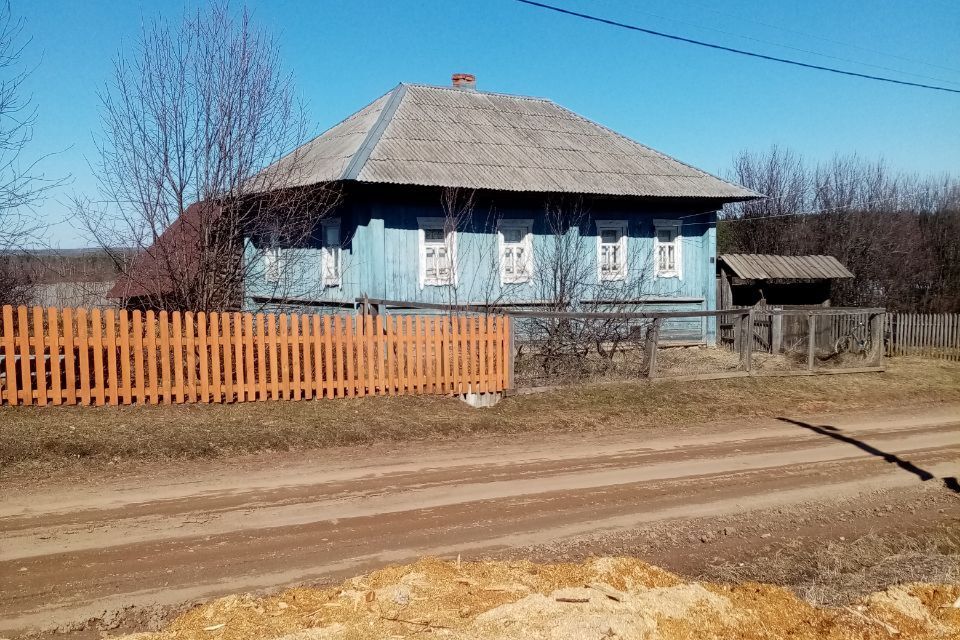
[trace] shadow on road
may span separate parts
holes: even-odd
[[[896,455],[885,452],[867,443],[842,433],[839,428],[829,425],[816,425],[785,417],[777,417],[780,421],[798,426],[814,432],[852,445],[872,455],[882,458],[887,462],[895,465],[917,476],[923,481],[935,479],[935,475],[917,466],[908,460],[904,460]],[[960,493],[960,483],[956,477],[940,478],[946,488],[956,493]]]

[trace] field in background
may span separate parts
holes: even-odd
[[[692,382],[675,381],[618,383],[567,388],[554,392],[507,398],[492,409],[474,409],[455,399],[442,397],[363,398],[315,402],[250,403],[234,405],[137,406],[113,408],[56,407],[0,407],[0,463],[9,474],[13,467],[60,467],[69,460],[101,464],[107,461],[218,457],[272,450],[289,450],[392,441],[445,438],[471,434],[655,429],[676,425],[754,416],[775,416],[787,411],[839,411],[960,400],[960,363],[900,357],[890,362],[887,372],[794,378],[745,378]]]

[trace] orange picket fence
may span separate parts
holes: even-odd
[[[123,310],[34,308],[4,306],[0,315],[0,402],[9,405],[98,405],[218,403],[345,397],[372,395],[445,394],[503,391],[510,382],[510,319],[502,316],[324,315],[131,311]]]

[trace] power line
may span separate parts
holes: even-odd
[[[878,76],[807,63],[795,60],[787,59],[725,46],[657,31],[592,15],[578,12],[531,0],[515,0],[517,2],[535,7],[600,23],[690,44],[785,64],[843,75],[901,85],[960,94],[960,90],[941,86],[918,83]]]
[[[960,69],[941,65],[884,51],[850,43],[816,34],[789,28],[739,15],[720,11],[707,4],[693,0],[686,1],[696,5],[701,9],[712,12],[717,15],[727,17],[742,22],[747,22],[787,33],[815,39],[820,41],[845,47],[910,63],[953,72],[960,73]]]
[[[632,8],[632,12],[647,15],[657,19],[669,21],[699,29],[706,30],[767,45],[825,58],[886,71],[892,72],[942,83],[958,85],[958,81],[929,76],[882,65],[874,64],[785,44],[695,23],[650,12]]]

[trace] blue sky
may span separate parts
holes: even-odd
[[[319,133],[402,81],[448,84],[451,72],[474,72],[480,89],[547,97],[620,132],[706,170],[722,174],[739,149],[765,149],[774,143],[790,146],[811,159],[824,159],[836,152],[855,152],[911,171],[960,173],[960,95],[909,88],[816,72],[699,48],[542,11],[508,0],[320,0],[313,2],[250,0],[256,20],[280,37],[284,62],[293,75]],[[553,4],[684,36],[823,65],[960,88],[960,2],[952,0],[751,0],[549,0]],[[141,22],[161,14],[174,19],[197,0],[86,1],[52,0],[13,0],[13,11],[26,19],[27,60],[38,64],[27,84],[40,113],[29,155],[57,152],[42,163],[46,175],[73,177],[39,209],[51,224],[50,243],[62,247],[82,246],[85,241],[63,220],[70,193],[95,194],[95,182],[86,162],[96,154],[91,137],[98,127],[98,92],[110,78],[112,58],[132,47]]]

